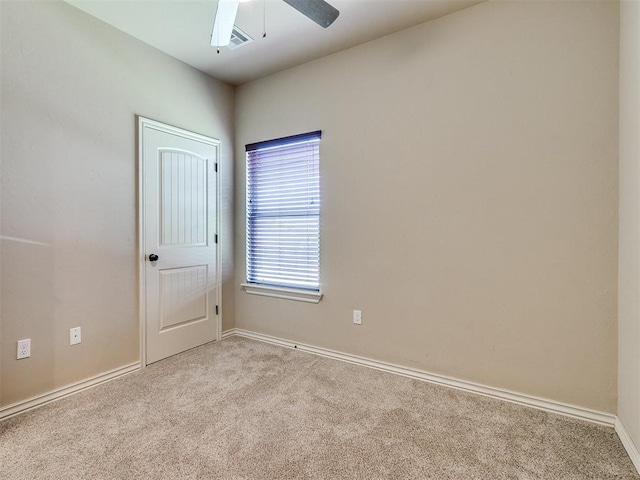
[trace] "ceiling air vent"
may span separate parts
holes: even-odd
[[[226,47],[232,50],[242,46],[253,41],[251,37],[241,30],[236,26],[234,26],[232,32],[230,44]]]

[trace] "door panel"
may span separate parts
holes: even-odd
[[[206,245],[208,208],[207,201],[207,159],[184,152],[165,150],[160,150],[160,219],[161,245],[197,245],[201,246]]]
[[[220,291],[217,242],[217,181],[216,167],[218,152],[218,141],[148,120],[141,119],[140,135],[142,164],[144,260],[145,347],[147,364],[216,339],[219,334],[219,319],[216,313]],[[155,262],[148,259],[151,254],[159,256]]]
[[[207,295],[208,285],[207,279],[208,273],[207,265],[188,267],[160,270],[160,308],[159,331],[162,332],[177,325],[183,325],[207,319],[208,303]]]

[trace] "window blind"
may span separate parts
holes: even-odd
[[[321,131],[247,145],[247,282],[265,285],[306,289],[319,291],[319,226],[320,204],[319,171],[319,145]]]

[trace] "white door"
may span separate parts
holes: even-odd
[[[143,320],[145,365],[219,338],[220,324],[218,314],[220,286],[218,266],[217,231],[217,164],[219,141],[146,119],[139,118],[139,138],[141,165],[141,209],[142,281]]]

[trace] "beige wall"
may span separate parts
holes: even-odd
[[[66,4],[58,2],[1,2],[1,47],[2,235],[33,241],[39,244],[3,240],[1,246],[1,371],[0,405],[6,405],[138,360],[139,352],[136,203],[137,199],[135,120],[136,113],[221,139],[222,143],[223,200],[222,205],[222,242],[224,250],[224,306],[225,329],[233,325],[232,180],[233,88],[214,80]],[[15,361],[16,339],[32,338],[32,358]],[[69,327],[82,326],[82,345],[68,346]]]
[[[609,412],[616,412],[617,333],[616,328],[618,54],[619,15],[617,2],[490,2],[242,86],[236,91],[236,327]],[[325,298],[317,305],[246,295],[238,286],[245,279],[244,144],[318,129],[322,129],[321,158],[322,191],[321,278]],[[363,326],[352,325],[351,309],[363,310]]]
[[[635,443],[636,447],[640,447],[640,132],[640,1],[622,1],[621,5],[620,28],[620,121],[619,222],[619,265],[618,282],[619,288],[618,311],[618,349],[618,415]]]

